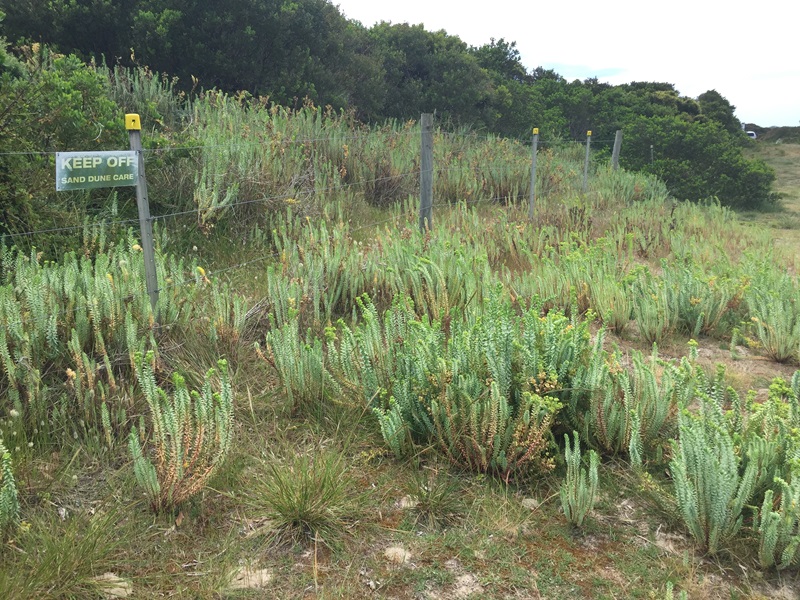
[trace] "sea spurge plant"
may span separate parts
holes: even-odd
[[[507,480],[513,475],[525,469],[533,469],[542,472],[550,470],[553,465],[547,454],[549,443],[549,433],[561,404],[555,399],[524,392],[516,406],[509,404],[507,397],[502,395],[498,383],[493,381],[489,390],[476,397],[463,394],[455,385],[448,388],[445,398],[432,400],[430,410],[436,433],[435,437],[442,452],[456,464],[462,465],[474,471],[494,473]]]
[[[779,362],[797,361],[800,354],[800,295],[794,282],[789,276],[783,276],[774,281],[773,285],[767,286],[766,282],[759,285],[752,283],[746,294],[746,299],[752,322],[765,353],[771,358]]]
[[[675,600],[674,589],[674,585],[671,581],[666,583],[665,600]],[[678,595],[678,600],[688,600],[688,594],[686,590],[681,590]]]
[[[710,554],[716,554],[741,528],[743,518],[742,511],[753,495],[758,474],[757,461],[752,458],[745,468],[740,471],[742,458],[737,454],[732,436],[727,429],[722,408],[706,394],[699,393],[700,411],[695,414],[684,408],[679,415],[679,440],[673,443],[673,456],[670,465],[678,505],[685,525],[698,544]]]
[[[604,334],[601,330],[596,339],[594,349],[587,364],[579,371],[574,380],[574,391],[566,411],[567,421],[582,432],[587,443],[606,455],[612,455],[628,453],[633,464],[638,467],[647,458],[656,454],[667,434],[674,426],[677,403],[685,378],[681,370],[659,359],[655,347],[652,355],[648,358],[633,350],[629,361],[625,361],[619,352],[607,353],[602,348]],[[631,363],[629,367],[623,367],[623,362]]]
[[[589,464],[588,469],[581,468],[581,456],[579,436],[577,432],[573,432],[574,444],[571,444],[569,435],[565,434],[565,460],[567,468],[566,477],[560,487],[560,496],[562,508],[567,519],[573,526],[580,527],[588,514],[594,506],[598,484],[598,477],[599,455],[591,449],[589,453]]]
[[[320,407],[322,402],[340,397],[341,388],[325,366],[325,355],[322,341],[309,331],[304,341],[298,332],[298,320],[296,314],[292,320],[279,328],[269,331],[266,337],[266,351],[262,351],[260,347],[256,346],[257,353],[275,368],[285,389],[287,398],[294,412],[304,412],[312,414]]]
[[[143,489],[154,512],[170,511],[199,492],[224,461],[230,448],[233,432],[233,397],[227,371],[227,363],[223,360],[218,361],[219,381],[219,392],[212,391],[212,379],[215,374],[214,368],[208,371],[202,389],[198,391],[188,391],[184,378],[176,373],[172,376],[174,389],[172,397],[157,385],[153,369],[153,354],[149,353],[144,357],[136,355],[136,376],[149,407],[151,436],[141,427],[133,427],[129,437],[129,448],[132,455],[136,480]],[[149,439],[152,449],[142,443]]]
[[[92,250],[82,254],[66,253],[59,262],[43,261],[36,251],[28,255],[1,245],[3,283],[0,287],[0,387],[7,391],[12,405],[18,405],[27,438],[38,445],[49,443],[54,435],[81,433],[96,436],[102,431],[101,406],[106,400],[111,425],[116,428],[126,421],[115,398],[132,380],[132,358],[136,351],[154,347],[154,316],[144,286],[141,248],[130,234],[118,244],[110,244],[100,228],[89,242]],[[180,327],[192,323],[196,285],[166,286],[160,295],[158,311],[163,322]],[[157,267],[159,282],[182,281],[185,275],[183,262],[158,254]],[[81,423],[74,427],[64,427],[64,422]]]
[[[633,307],[632,295],[625,285],[617,281],[616,277],[610,274],[601,273],[592,278],[589,283],[590,301],[593,309],[599,316],[606,328],[613,331],[618,335],[622,336],[627,328],[632,317]]]
[[[561,399],[566,399],[572,391],[574,376],[586,366],[594,350],[590,339],[589,324],[593,317],[589,312],[584,320],[574,316],[569,318],[559,311],[549,311],[546,316],[540,316],[538,307],[532,306],[522,316],[523,333],[519,342],[519,349],[522,366],[523,385],[531,385],[534,392],[551,394]],[[511,324],[518,329],[517,325]]]
[[[390,390],[374,401],[374,410],[388,445],[399,455],[410,453],[414,443],[434,444],[454,463],[478,472],[489,472],[507,479],[526,469],[549,470],[553,465],[547,454],[550,441],[550,430],[562,405],[557,396],[564,381],[568,381],[582,355],[565,340],[583,339],[583,327],[554,312],[540,318],[536,309],[520,318],[513,311],[507,298],[496,288],[480,308],[467,311],[463,318],[445,324],[427,320],[408,321],[404,328],[405,338],[391,340],[393,360]],[[526,338],[528,323],[532,329]]]
[[[754,527],[759,536],[759,560],[762,567],[781,570],[800,564],[800,475],[796,470],[791,484],[780,478],[775,478],[775,485],[778,489],[777,511],[773,489],[767,490],[760,512],[756,512]]]
[[[580,365],[573,379],[572,390],[565,405],[563,419],[568,426],[580,431],[586,443],[604,452],[615,453],[625,448],[628,432],[627,422],[628,418],[627,409],[619,392],[613,384],[611,373],[620,370],[617,354],[610,355],[603,348],[605,333],[601,330],[596,337],[587,361]]]
[[[340,320],[338,332],[332,328],[327,330],[328,335],[327,352],[329,367],[343,387],[369,405],[386,393],[391,386],[391,381],[398,367],[397,360],[399,352],[406,343],[412,343],[420,329],[412,325],[417,318],[409,297],[396,295],[391,306],[382,320],[374,304],[365,296],[356,299],[360,320],[357,327],[352,328]]]
[[[634,447],[649,456],[674,428],[677,410],[677,402],[680,391],[685,381],[684,373],[679,369],[659,359],[655,346],[652,354],[648,359],[636,350],[631,353],[631,369],[619,371],[618,381],[631,417],[629,448],[632,461],[636,463]],[[660,380],[657,374],[661,371]]]
[[[663,278],[667,286],[673,290],[672,298],[676,305],[678,313],[678,327],[696,338],[699,334],[710,335],[728,330],[722,326],[728,324],[742,302],[743,287],[742,282],[726,277],[704,274],[698,267],[693,265],[681,267],[670,266],[665,263],[663,267]]]
[[[756,401],[754,394],[750,394],[734,426],[737,434],[737,443],[742,449],[741,453],[749,460],[750,454],[758,459],[759,478],[757,484],[757,498],[778,479],[793,480],[795,470],[800,464],[800,402],[797,396],[795,384],[800,383],[800,371],[793,376],[791,387],[783,378],[774,378],[770,385],[767,399],[763,401]]]
[[[0,538],[8,531],[17,524],[19,517],[19,504],[16,483],[13,475],[11,455],[0,440]]]
[[[633,315],[643,340],[650,344],[661,342],[675,331],[678,324],[678,308],[674,298],[674,290],[662,281],[657,280],[648,274],[644,274],[633,284]]]

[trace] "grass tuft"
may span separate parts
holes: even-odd
[[[277,544],[289,542],[304,544],[318,543],[337,550],[359,515],[364,495],[356,490],[356,482],[347,459],[343,454],[335,450],[317,447],[282,460],[273,455],[264,461],[260,467],[262,471],[258,476],[249,497],[249,505],[272,523],[272,536]]]

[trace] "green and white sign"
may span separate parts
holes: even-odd
[[[107,187],[130,186],[136,185],[138,177],[138,159],[135,151],[98,151],[94,152],[56,152],[56,190],[61,191]]]

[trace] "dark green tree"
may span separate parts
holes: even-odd
[[[490,108],[492,97],[492,87],[489,75],[480,65],[476,57],[468,51],[467,45],[457,37],[449,35],[445,31],[429,32],[419,25],[381,23],[372,28],[371,33],[375,41],[383,66],[386,95],[383,100],[382,111],[384,117],[395,118],[415,117],[424,112],[437,112],[441,118],[459,124],[487,125],[491,120]]]
[[[491,39],[490,43],[470,50],[477,60],[479,65],[488,73],[492,83],[492,93],[487,105],[486,117],[489,128],[496,133],[512,137],[528,137],[531,133],[532,122],[531,121],[530,106],[533,100],[533,76],[527,72],[521,61],[521,57],[515,42],[507,42],[502,38],[498,40]]]
[[[716,90],[710,90],[700,95],[697,99],[701,115],[719,124],[729,133],[740,136],[742,130],[741,123],[734,115],[735,107]]]

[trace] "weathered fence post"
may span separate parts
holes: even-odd
[[[538,128],[533,128],[532,149],[532,156],[530,184],[529,205],[528,217],[531,221],[534,215],[535,197],[536,173],[537,153],[539,133]]]
[[[125,124],[129,134],[130,149],[136,152],[138,163],[138,178],[136,184],[136,193],[144,260],[146,285],[147,290],[154,317],[158,321],[157,307],[159,295],[155,262],[155,256],[152,223],[149,209],[149,205],[140,130],[141,130],[140,118],[138,114],[125,114]]]
[[[616,171],[619,169],[619,161],[622,139],[622,130],[616,130],[615,138],[614,143],[612,154],[612,169]]]
[[[588,175],[590,152],[590,147],[592,131],[587,131],[586,149],[584,169],[583,182],[583,193],[586,193],[588,189]]]
[[[420,195],[419,224],[421,232],[424,233],[432,228],[433,171],[433,114],[424,112],[421,116],[421,150],[420,173]]]

